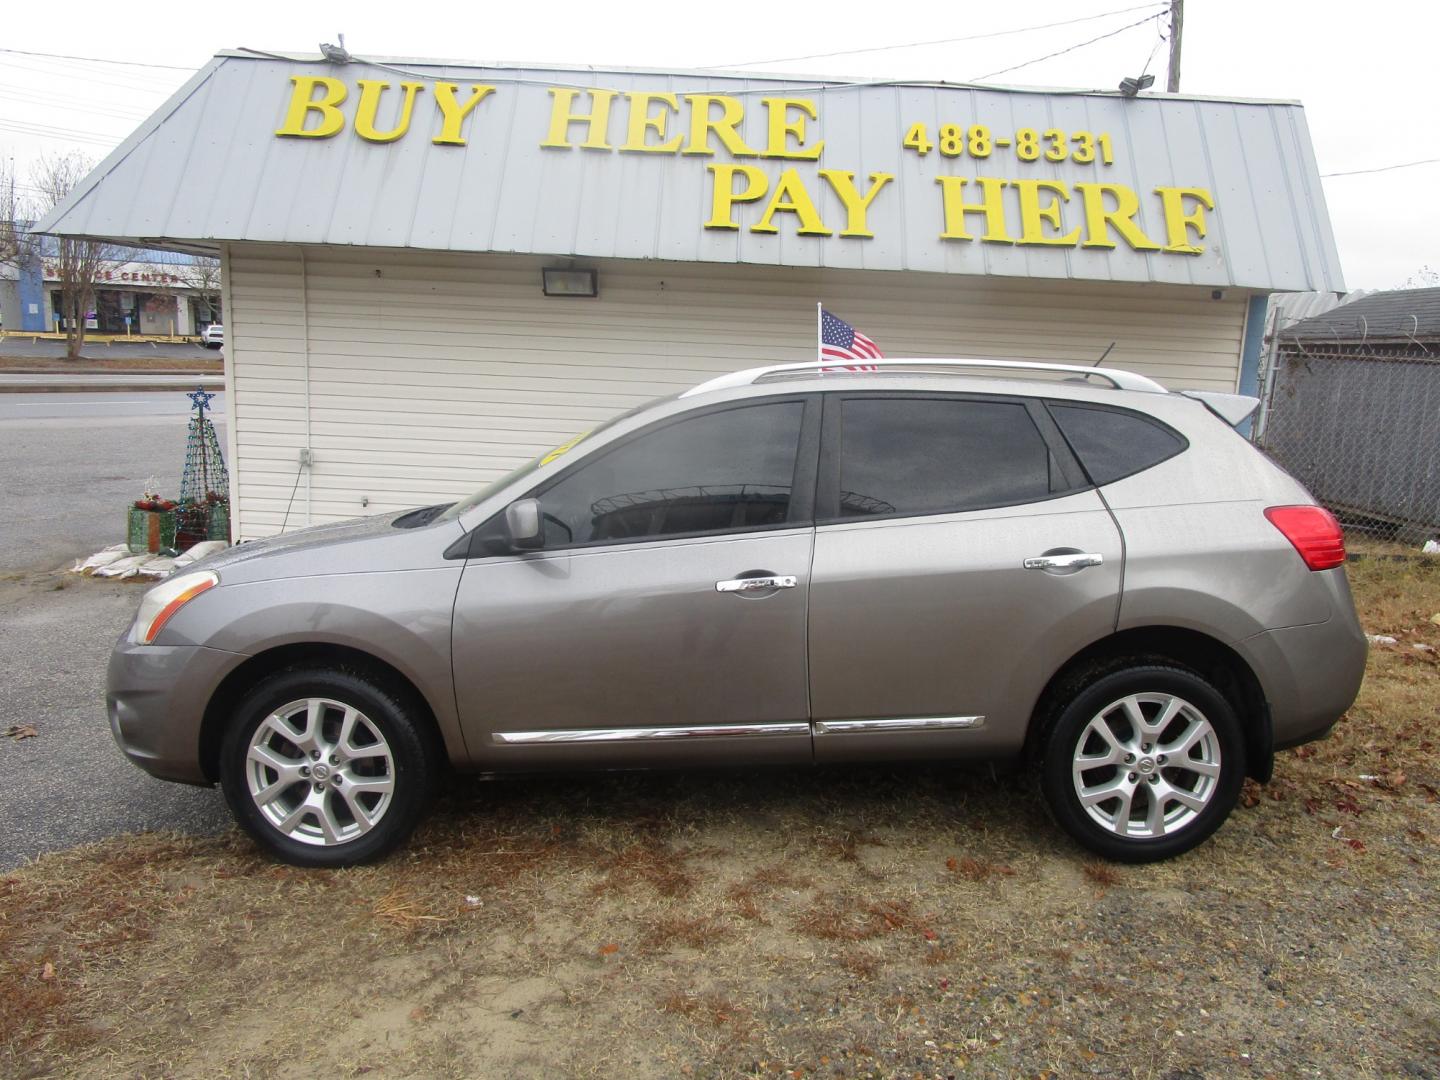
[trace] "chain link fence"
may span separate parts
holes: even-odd
[[[1416,547],[1440,537],[1440,347],[1430,348],[1419,343],[1391,348],[1339,344],[1328,346],[1296,343],[1280,345],[1271,352],[1262,390],[1262,408],[1253,432],[1254,441],[1292,474],[1340,519],[1353,539],[1362,537]]]

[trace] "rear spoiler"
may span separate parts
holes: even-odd
[[[1260,399],[1250,396],[1220,392],[1197,390],[1180,390],[1176,393],[1201,402],[1211,412],[1232,427],[1237,427],[1252,415],[1260,405]]]

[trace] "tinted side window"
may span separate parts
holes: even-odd
[[[841,404],[839,486],[841,518],[888,514],[925,514],[971,510],[1047,498],[1052,491],[1050,454],[1045,442],[1022,404],[954,399],[848,399]]]
[[[582,466],[539,496],[545,517],[547,546],[710,532],[730,532],[786,523],[804,406],[789,402],[743,407],[685,419],[639,437]]]
[[[1180,452],[1187,445],[1179,436],[1155,421],[1134,413],[1050,402],[1049,410],[1095,485],[1104,485],[1146,469]]]

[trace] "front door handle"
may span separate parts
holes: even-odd
[[[760,576],[739,578],[717,581],[715,587],[717,592],[723,593],[795,588],[798,582],[796,576],[777,575],[773,576]]]
[[[1058,570],[1076,570],[1092,566],[1103,565],[1103,556],[1098,553],[1083,553],[1077,552],[1026,558],[1023,562],[1024,569]]]

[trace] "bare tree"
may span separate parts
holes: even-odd
[[[221,318],[221,291],[222,287],[221,264],[218,259],[196,256],[193,262],[176,266],[174,270],[184,286],[191,290],[201,309],[201,317],[208,322],[219,322]]]
[[[61,313],[65,326],[68,358],[79,359],[84,341],[87,315],[95,303],[95,284],[101,274],[124,263],[127,257],[123,249],[100,241],[62,237],[57,239],[55,256],[44,261],[53,268],[61,290]],[[73,151],[62,155],[40,158],[32,173],[32,185],[38,192],[38,210],[44,214],[61,203],[94,165],[83,153]]]
[[[13,162],[7,159],[0,159],[0,265],[19,267],[27,261],[33,250],[34,242],[26,227],[33,216],[27,200],[22,195],[16,180]]]

